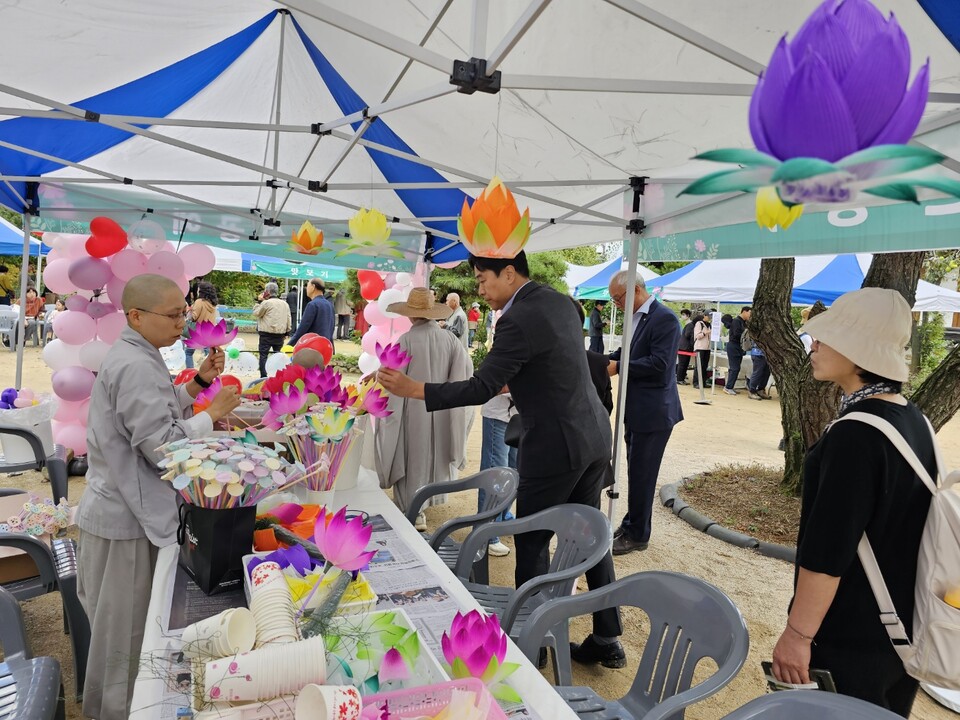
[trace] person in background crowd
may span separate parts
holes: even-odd
[[[146,273],[128,281],[121,300],[128,324],[103,361],[92,389],[87,434],[89,469],[75,519],[80,530],[77,554],[77,592],[90,624],[90,640],[82,715],[100,720],[126,720],[129,715],[152,590],[153,577],[159,549],[176,543],[179,498],[170,483],[161,479],[157,463],[163,456],[156,448],[178,439],[207,437],[213,430],[214,423],[234,410],[241,401],[233,388],[222,388],[205,411],[192,416],[193,399],[221,373],[224,366],[224,351],[213,347],[193,379],[175,387],[159,351],[180,339],[186,316],[184,296],[173,280]]]
[[[473,410],[460,407],[431,413],[420,399],[390,397],[389,404],[392,413],[389,417],[378,420],[376,435],[376,465],[382,489],[393,488],[393,500],[406,513],[410,501],[418,489],[428,484],[448,482],[457,478],[457,471],[464,463],[466,451],[467,421]],[[408,376],[422,382],[456,382],[468,379],[473,371],[472,361],[459,340],[439,327],[436,321],[450,316],[450,307],[435,303],[427,288],[413,288],[406,302],[392,303],[387,310],[412,318],[413,326],[399,338],[398,343],[412,358],[407,370]],[[426,530],[426,518],[421,508],[415,524],[417,530]],[[439,495],[429,500],[430,505],[445,502],[445,496]]]
[[[346,290],[342,285],[337,291],[334,301],[334,309],[337,319],[337,339],[350,340],[350,324],[352,305],[348,299]]]
[[[279,352],[285,343],[285,339],[291,328],[291,318],[288,304],[277,296],[279,291],[277,284],[269,281],[265,286],[253,310],[253,315],[257,320],[257,329],[259,336],[259,368],[261,377],[267,377],[265,365],[270,352]]]
[[[40,333],[39,329],[42,324],[43,320],[44,303],[43,298],[39,297],[36,289],[29,285],[26,294],[26,298],[24,303],[25,309],[25,335],[24,344],[32,338],[35,347],[40,344]],[[17,342],[16,334],[14,334],[14,343]]]
[[[285,297],[285,300],[289,307],[291,318],[291,325],[296,326],[299,324],[301,312],[300,301],[300,294],[296,285],[292,285],[289,289]]]
[[[594,353],[603,354],[604,350],[603,339],[604,326],[608,324],[603,318],[601,313],[607,302],[603,300],[596,300],[589,316],[589,324],[588,335],[590,339],[589,350]],[[583,311],[581,306],[581,315]]]
[[[803,465],[802,500],[795,566],[794,591],[785,627],[773,651],[773,673],[779,680],[791,683],[808,683],[810,667],[830,671],[838,692],[865,700],[909,718],[919,682],[908,675],[888,635],[856,549],[865,533],[907,637],[912,637],[918,553],[929,510],[932,493],[884,433],[860,421],[850,420],[831,424],[807,454]],[[802,329],[814,338],[810,360],[815,379],[836,384],[843,391],[838,417],[861,412],[891,423],[932,478],[938,474],[931,432],[921,411],[902,395],[902,384],[909,376],[904,350],[911,338],[911,309],[897,290],[866,288],[840,296],[829,309],[810,319]]]
[[[325,287],[323,280],[315,278],[310,280],[307,286],[307,292],[311,301],[304,307],[302,319],[295,333],[290,337],[289,344],[296,345],[297,341],[307,333],[311,332],[326,338],[334,345],[335,317],[333,303],[324,296]]]
[[[366,300],[361,298],[355,305],[355,322],[354,331],[361,337],[368,331],[370,326],[364,315],[364,310],[368,304]]]
[[[753,370],[748,383],[748,398],[757,400],[770,399],[767,387],[771,373],[767,360],[761,348],[754,342],[750,352],[753,365]]]
[[[446,304],[451,308],[452,313],[444,325],[445,329],[453,333],[461,342],[466,350],[468,347],[468,337],[467,318],[461,306],[460,297],[458,293],[449,293],[446,297]]]
[[[809,355],[812,350],[813,339],[808,332],[805,331],[803,327],[798,331],[798,335],[804,346],[805,352]],[[804,324],[808,321],[811,311],[811,307],[801,309],[801,323]]]
[[[683,385],[689,384],[686,379],[689,368],[691,356],[684,354],[680,354],[680,352],[693,352],[694,348],[693,332],[694,326],[691,320],[691,311],[687,308],[683,308],[680,312],[680,323],[682,328],[678,350],[677,371],[677,383]]]
[[[508,386],[523,422],[518,455],[520,480],[516,508],[520,518],[560,504],[577,503],[599,508],[602,488],[609,478],[611,435],[609,419],[591,385],[583,344],[582,325],[568,298],[549,287],[531,281],[527,257],[522,250],[513,259],[470,256],[469,262],[477,282],[479,294],[493,310],[501,310],[491,351],[466,382],[422,383],[394,370],[381,369],[377,375],[386,389],[396,396],[424,400],[427,411],[484,404]],[[580,644],[571,645],[571,656],[581,662],[598,662],[607,667],[625,667],[626,657],[618,637],[623,633],[618,609],[614,608],[594,614],[593,632]],[[549,569],[549,531],[516,535],[516,588]],[[609,552],[599,564],[586,572],[588,586],[594,590],[616,580],[612,557]]]
[[[612,412],[614,407],[611,378],[608,371],[609,361],[607,356],[590,350],[586,351],[591,379],[603,406],[609,416]],[[582,324],[585,320],[584,309],[582,303],[571,297],[574,303]]]
[[[53,322],[59,314],[67,310],[63,299],[57,299],[54,308],[45,315],[44,322],[45,331],[44,332],[45,336],[43,339],[44,345],[50,340],[55,338],[55,333],[53,329]]]
[[[730,395],[736,395],[735,386],[739,376],[743,357],[745,353],[741,343],[743,334],[751,317],[752,310],[749,306],[744,306],[737,317],[733,318],[730,325],[728,341],[726,347],[728,362],[728,373],[725,381],[724,392]]]
[[[0,264],[0,305],[9,306],[16,293],[14,287],[15,281],[7,265]]]
[[[473,347],[474,339],[480,318],[480,303],[474,302],[467,314],[468,330],[468,347]]]
[[[643,279],[637,275],[633,288],[627,288],[628,271],[618,271],[610,279],[609,294],[618,307],[625,312],[627,293],[634,292],[633,330],[626,355],[620,349],[609,355],[609,375],[620,374],[623,362],[629,363],[625,401],[624,426],[628,476],[628,510],[614,536],[613,553],[619,555],[647,549],[651,535],[652,512],[656,485],[665,448],[675,425],[683,419],[676,382],[675,365],[680,335],[679,321],[676,315],[647,291]]]
[[[693,388],[699,388],[702,379],[707,379],[703,387],[709,387],[710,369],[710,348],[711,326],[709,311],[705,311],[694,316],[694,351],[698,354],[694,359],[697,363],[695,370]]]
[[[196,299],[189,311],[190,315],[187,325],[195,327],[198,322],[218,323],[221,318],[217,307],[219,303],[216,288],[208,281],[199,281],[196,286],[195,293]],[[194,368],[194,348],[185,347],[185,368]],[[186,328],[183,336],[186,337]]]

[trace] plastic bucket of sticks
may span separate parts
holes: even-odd
[[[336,440],[330,439],[315,440],[311,435],[290,435],[285,438],[291,453],[305,468],[305,479],[294,488],[294,492],[304,501],[311,504],[330,505],[334,491],[340,479],[352,475],[352,482],[348,481],[346,486],[351,487],[356,486],[356,476],[359,471],[360,450],[362,443],[362,431],[352,429]]]

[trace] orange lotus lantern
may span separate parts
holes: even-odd
[[[301,254],[314,255],[318,254],[323,245],[324,239],[323,232],[312,225],[309,221],[305,221],[301,226],[299,230],[293,233],[290,242],[290,248]]]
[[[502,183],[499,177],[494,177],[471,207],[465,198],[458,222],[458,230],[461,240],[470,253],[475,256],[492,258],[513,259],[524,247],[530,235],[529,207],[521,215],[511,191]]]

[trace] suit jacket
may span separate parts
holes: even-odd
[[[492,348],[472,378],[465,381],[424,386],[427,411],[466,405],[482,405],[508,385],[521,419],[518,467],[521,477],[543,478],[582,468],[600,459],[609,459],[612,438],[609,421],[592,383],[583,346],[582,326],[575,308],[567,297],[548,287],[530,281],[518,292],[512,305],[498,320]]]
[[[614,406],[612,391],[612,383],[608,371],[609,359],[606,355],[599,353],[588,351],[586,352],[591,379],[603,406],[609,415],[612,413]]]
[[[654,299],[649,311],[634,328],[630,344],[628,384],[626,394],[624,420],[627,430],[634,432],[656,432],[670,429],[683,418],[676,381],[676,361],[681,332],[678,317],[668,308]],[[609,356],[620,363],[622,354],[619,349]]]
[[[332,344],[334,339],[335,315],[332,303],[323,297],[319,296],[311,300],[303,310],[303,316],[295,333],[289,340],[289,345],[294,345],[304,334],[312,332],[328,339]]]

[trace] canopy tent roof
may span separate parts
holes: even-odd
[[[654,291],[665,300],[676,301],[738,303],[752,303],[762,261],[749,259],[697,261],[657,279]],[[819,300],[828,306],[841,295],[861,287],[872,258],[871,254],[797,257],[792,302],[796,305],[810,305]],[[914,311],[960,312],[960,293],[921,280],[918,285]]]
[[[320,262],[396,270],[417,257],[427,228],[438,263],[466,256],[455,240],[455,219],[466,193],[475,194],[495,173],[502,176],[534,219],[530,251],[620,240],[633,195],[623,193],[632,176],[648,176],[642,209],[647,237],[656,238],[749,220],[753,213],[750,198],[675,198],[679,188],[706,168],[687,160],[699,151],[723,146],[749,146],[746,105],[757,76],[782,33],[797,28],[818,1],[779,2],[774,12],[768,0],[734,0],[706,5],[699,0],[497,0],[409,0],[405,3],[298,0],[261,0],[167,0],[36,0],[3,8],[5,40],[0,51],[1,112],[17,118],[0,123],[0,202],[20,211],[26,201],[40,201],[39,228],[58,229],[59,216],[82,221],[103,213],[128,224],[150,208],[174,241],[189,221],[184,238],[221,245],[235,241],[238,250],[285,258],[284,241],[305,217],[325,227],[331,251]],[[931,56],[931,95],[923,129],[951,131],[960,117],[960,56],[915,0],[877,0],[878,7],[894,11],[914,46],[914,66]],[[351,252],[346,244],[334,245],[356,207],[373,205],[391,216],[400,257]],[[499,95],[458,93],[450,81],[454,59],[486,58],[488,72],[501,71]],[[951,0],[925,0],[932,17],[947,23]],[[749,251],[720,245],[719,255]],[[811,206],[797,230],[817,216]],[[790,236],[770,237],[774,246]]]
[[[628,268],[628,262],[624,257],[619,257],[602,264],[591,266],[580,266],[570,265],[565,278],[568,286],[575,297],[587,299],[610,299],[607,290],[610,280],[615,273]],[[636,273],[646,281],[659,277],[658,273],[644,265],[638,265]]]

